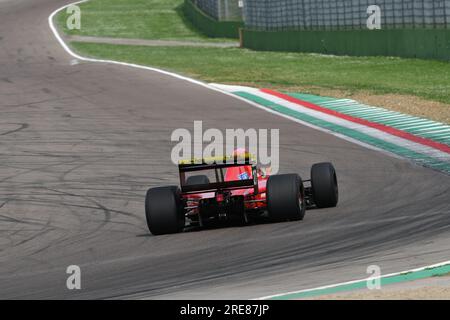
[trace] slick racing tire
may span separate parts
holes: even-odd
[[[336,207],[338,203],[339,193],[338,189],[338,185],[336,173],[334,166],[330,163],[320,163],[314,165],[311,170],[311,178],[312,190],[313,198],[315,203],[318,208],[327,208]]]
[[[288,174],[284,175],[277,175],[269,177],[267,184],[267,188],[266,192],[268,213],[270,220],[276,222],[294,220],[292,221],[302,220],[305,215],[306,206],[305,199],[303,182],[299,175],[295,174]]]
[[[177,187],[159,187],[148,190],[145,202],[145,207],[147,224],[150,231],[153,235],[157,235],[172,234],[180,232],[185,228],[185,220],[183,207],[180,195],[180,189]]]

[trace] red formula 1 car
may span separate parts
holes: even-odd
[[[145,207],[147,223],[151,233],[155,235],[171,234],[183,231],[187,225],[203,227],[225,222],[232,223],[247,224],[257,219],[264,219],[274,222],[303,220],[306,209],[317,207],[321,208],[334,207],[338,204],[338,187],[335,169],[331,163],[323,163],[315,164],[311,170],[311,180],[302,181],[298,174],[269,175],[258,167],[250,154],[246,153],[236,156],[217,159],[190,160],[179,163],[179,171],[181,188],[174,186],[153,188],[147,191]],[[306,182],[311,186],[304,186]]]

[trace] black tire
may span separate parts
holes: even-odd
[[[206,175],[198,175],[196,176],[191,176],[187,178],[186,183],[187,186],[198,185],[203,185],[210,184],[210,180],[209,179]]]
[[[336,207],[338,203],[339,195],[338,189],[338,185],[336,173],[334,166],[330,163],[320,163],[312,166],[311,172],[311,179],[313,198],[315,203],[318,208],[325,208]]]
[[[299,175],[295,174],[287,174],[285,175],[280,175],[270,176],[267,183],[266,193],[268,214],[271,221],[280,222],[278,221],[297,220],[303,220],[306,208],[303,182]]]
[[[153,235],[157,235],[172,234],[180,232],[185,228],[185,220],[182,203],[180,195],[180,189],[177,187],[160,187],[148,190],[146,197],[145,207],[147,224],[150,231]]]

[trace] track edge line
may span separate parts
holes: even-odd
[[[399,276],[404,274],[408,274],[415,273],[429,269],[433,269],[450,265],[450,261],[447,261],[435,264],[418,268],[389,274],[378,277],[372,278],[372,277],[344,282],[307,289],[276,294],[262,297],[254,299],[252,300],[268,300],[276,298],[281,298],[286,296],[293,295],[327,289],[336,288],[347,285],[349,285],[366,281],[371,280],[383,279],[393,277]]]

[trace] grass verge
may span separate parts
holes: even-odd
[[[437,61],[383,57],[341,57],[312,54],[269,52],[257,52],[248,50],[228,48],[156,47],[132,46],[72,42],[71,46],[82,55],[116,60],[153,66],[181,73],[208,82],[216,82],[228,84],[238,84],[330,96],[338,98],[351,98],[361,102],[443,122],[450,123],[450,63]],[[80,5],[82,14],[82,30],[67,30],[65,22],[68,16],[65,11],[60,12],[55,20],[64,33],[69,35],[164,40],[207,41],[234,41],[229,39],[210,39],[195,30],[182,14],[183,0],[93,0]]]
[[[237,41],[229,39],[210,39],[198,32],[183,15],[182,10],[183,0],[94,0],[79,5],[81,12],[81,30],[68,30],[66,22],[69,15],[64,11],[59,13],[56,20],[59,27],[65,34],[70,35],[123,38],[170,40],[207,41],[217,42],[220,41]]]
[[[258,87],[263,87],[340,97],[352,97],[365,103],[365,99],[375,102],[381,99],[383,103],[374,104],[444,122],[450,123],[450,64],[445,62],[384,57],[340,57],[311,54],[270,52],[257,52],[249,50],[232,48],[149,47],[85,43],[70,43],[76,51],[84,55],[153,66],[181,73],[208,82],[217,82],[227,84],[243,84]]]

